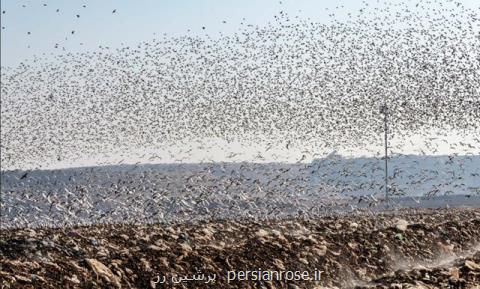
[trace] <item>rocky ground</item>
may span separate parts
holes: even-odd
[[[480,209],[451,209],[441,210],[400,211],[377,214],[362,212],[340,216],[330,216],[317,219],[300,219],[257,221],[248,220],[236,221],[211,221],[192,224],[162,225],[108,225],[92,227],[45,229],[16,229],[2,230],[0,244],[0,277],[2,288],[480,288]],[[247,270],[294,271],[322,272],[317,280],[283,281],[228,281],[228,271],[238,272]]]

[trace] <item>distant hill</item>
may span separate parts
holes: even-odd
[[[7,226],[39,224],[55,225],[74,224],[87,224],[99,222],[154,222],[170,220],[192,220],[210,218],[288,216],[294,214],[318,214],[336,210],[344,211],[356,208],[373,207],[381,210],[388,207],[381,200],[384,196],[384,160],[379,158],[345,158],[336,154],[308,163],[212,163],[115,165],[109,166],[72,168],[56,170],[1,171],[2,211],[2,222]],[[480,156],[431,156],[395,155],[389,161],[389,190],[397,206],[416,207],[430,207],[480,205]]]
[[[283,188],[293,192],[298,189],[308,192],[334,192],[343,195],[359,195],[377,193],[383,194],[385,181],[384,160],[380,158],[367,157],[345,158],[336,154],[332,154],[325,158],[314,160],[311,164],[261,163],[204,163],[113,165],[105,166],[72,168],[52,170],[10,171],[1,171],[2,191],[33,189],[42,190],[72,188],[79,186],[109,187],[114,184],[139,185],[145,182],[159,186],[173,185],[178,189],[187,184],[213,185],[233,179],[245,186],[259,185],[263,190]],[[389,177],[390,193],[397,195],[409,195],[413,196],[449,194],[471,194],[480,193],[480,155],[470,156],[433,156],[395,155],[389,159]],[[154,182],[160,175],[168,178],[161,182]]]

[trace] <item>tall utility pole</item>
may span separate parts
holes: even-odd
[[[387,114],[387,107],[385,102],[384,104],[381,108],[381,113],[385,114],[384,115],[384,138],[385,158],[385,195],[387,202],[389,198],[388,181],[388,137],[387,139],[388,132],[388,128],[387,121],[388,123]]]

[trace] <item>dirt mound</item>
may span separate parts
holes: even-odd
[[[331,216],[320,219],[302,219],[255,221],[208,221],[192,224],[162,225],[112,225],[72,228],[3,230],[0,245],[0,272],[3,288],[335,288],[477,288],[480,261],[474,245],[480,242],[480,209],[404,211],[376,214],[366,212],[340,216]],[[303,280],[289,278],[306,272],[311,275]],[[440,264],[438,260],[457,260]]]
[[[368,286],[358,286],[357,289],[378,288],[423,288],[427,289],[432,288],[480,288],[480,252],[477,251],[474,255],[467,257],[459,258],[452,263],[445,264],[440,266],[425,266],[419,265],[410,270],[399,270],[377,279]]]

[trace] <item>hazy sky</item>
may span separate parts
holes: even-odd
[[[344,6],[336,11],[336,19],[341,20],[346,18],[348,12],[356,13],[363,5],[359,0],[322,1],[310,0],[244,0],[240,1],[224,0],[184,0],[180,1],[150,0],[124,1],[107,0],[95,1],[52,0],[36,1],[1,0],[2,20],[1,50],[2,66],[15,66],[26,59],[31,59],[33,55],[57,54],[63,51],[72,52],[95,49],[100,45],[115,47],[123,45],[131,45],[160,36],[164,33],[171,35],[206,34],[217,35],[221,32],[228,34],[236,31],[246,24],[263,25],[272,20],[274,15],[283,10],[293,17],[297,15],[317,21],[329,21],[328,15],[337,7]],[[467,7],[478,7],[477,0],[460,1]],[[378,0],[368,1],[368,3],[377,5]],[[416,2],[421,0],[405,0],[411,2]]]

